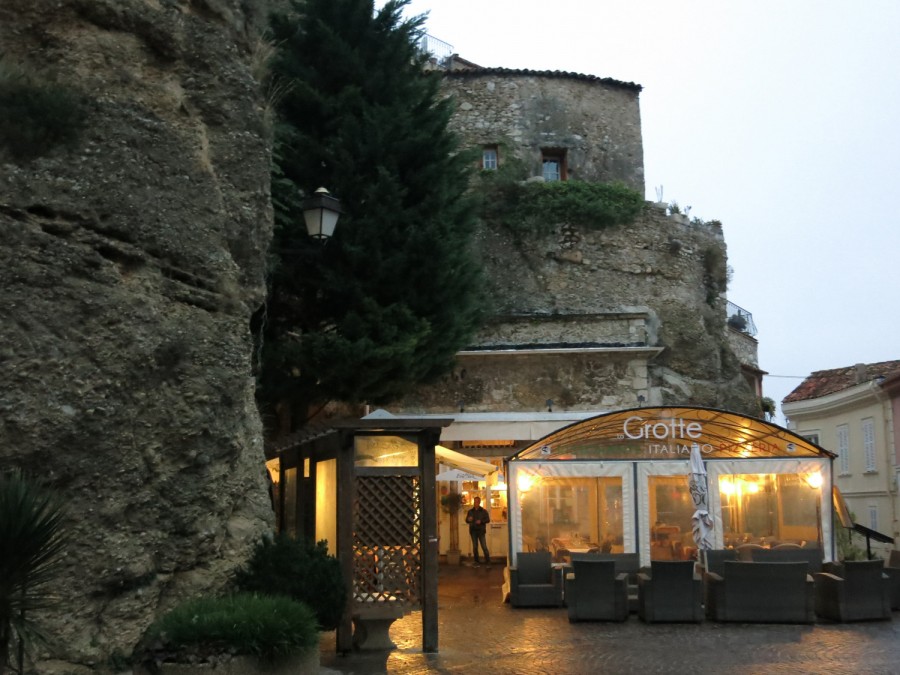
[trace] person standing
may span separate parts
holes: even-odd
[[[476,566],[480,564],[479,553],[479,543],[484,556],[486,564],[490,565],[490,555],[486,543],[486,527],[490,520],[490,516],[487,510],[481,507],[481,497],[474,497],[473,508],[468,511],[466,517],[466,522],[469,526],[469,532],[471,537],[475,562]]]

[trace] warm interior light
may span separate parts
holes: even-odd
[[[521,473],[517,478],[517,485],[520,492],[528,492],[533,486],[534,480],[533,476],[527,474]]]
[[[760,488],[758,483],[754,482],[746,482],[746,491],[750,494],[755,494],[759,492]]]
[[[720,481],[720,491],[724,494],[728,496],[733,495],[735,491],[735,487],[733,482],[729,479],[724,479]]]
[[[823,478],[820,472],[816,471],[816,472],[811,473],[806,476],[806,481],[809,486],[814,489],[820,489],[823,483]]]

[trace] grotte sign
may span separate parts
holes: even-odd
[[[786,429],[763,420],[717,409],[684,407],[658,407],[618,411],[580,421],[547,436],[516,454],[515,459],[565,460],[572,459],[687,459],[696,444],[706,458],[755,458],[829,456],[828,452]]]

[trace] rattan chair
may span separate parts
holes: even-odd
[[[834,573],[823,572],[815,575],[815,610],[818,617],[841,622],[884,619],[891,619],[890,583],[881,560],[868,560],[866,561],[847,561],[831,567]]]
[[[510,594],[510,604],[514,607],[562,607],[562,597],[563,589],[560,570],[553,568],[551,555],[549,551],[521,552],[516,555],[516,566],[509,568]]]
[[[638,578],[638,613],[640,618],[646,622],[699,622],[703,620],[702,595],[702,583],[695,571],[695,563],[691,561],[651,561],[650,573],[639,573]]]
[[[566,575],[565,588],[566,604],[568,608],[568,617],[570,622],[583,621],[625,621],[628,617],[628,604],[627,575],[623,573],[617,575],[614,561],[597,559],[595,554],[591,559],[579,558],[574,560],[572,566],[573,572]]]

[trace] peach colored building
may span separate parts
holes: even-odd
[[[895,538],[900,537],[900,501],[897,488],[900,471],[900,440],[895,420],[900,419],[900,360],[896,360],[813,372],[783,400],[782,409],[788,421],[787,426],[798,434],[835,453],[834,479],[856,521],[864,526]],[[883,557],[892,545],[872,543],[872,553]]]

